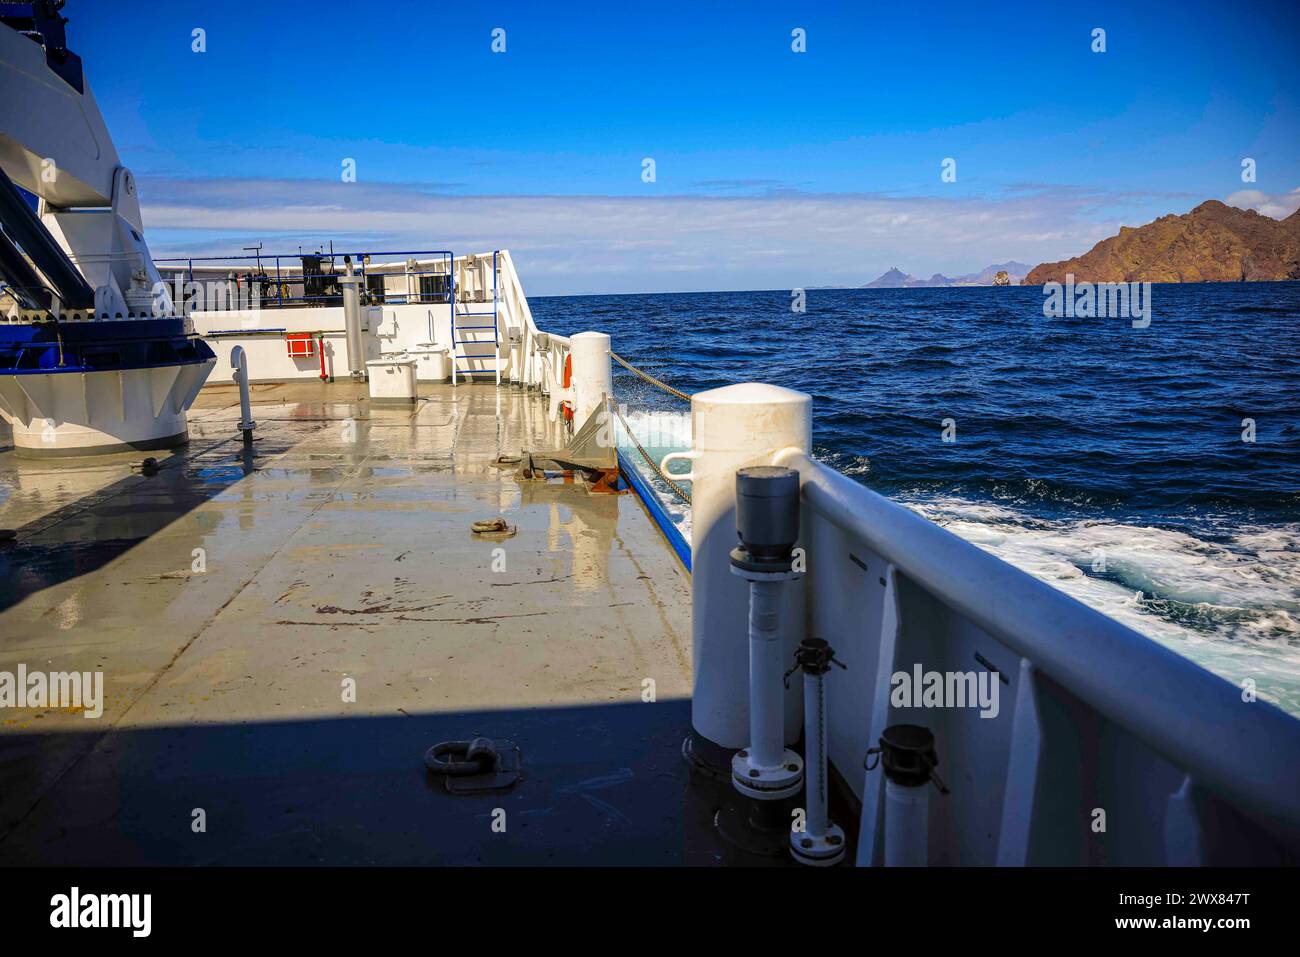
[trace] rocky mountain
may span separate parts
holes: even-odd
[[[902,272],[896,267],[892,267],[875,280],[864,285],[863,288],[901,288],[919,282],[916,278]]]
[[[1031,270],[1031,266],[1013,261],[1004,263],[991,265],[979,272],[956,277],[949,277],[936,273],[928,279],[921,279],[902,272],[897,267],[893,267],[873,281],[866,284],[861,288],[932,288],[937,287],[994,285],[998,272],[1007,272],[1011,284],[1019,283]]]
[[[1121,227],[1119,234],[1100,242],[1084,255],[1065,261],[1038,265],[1023,279],[1024,284],[1035,285],[1053,281],[1064,282],[1067,274],[1072,274],[1077,282],[1184,282],[1300,279],[1300,210],[1281,221],[1211,199],[1184,215],[1166,215],[1140,227]]]

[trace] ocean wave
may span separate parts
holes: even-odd
[[[1293,357],[1300,348],[1300,283],[1161,285],[1149,330],[1111,319],[1043,320],[1041,289],[1015,286],[990,297],[987,289],[809,290],[807,315],[792,315],[786,291],[642,295],[529,300],[539,326],[563,333],[605,328],[621,356],[688,393],[746,381],[767,382],[812,394],[815,453],[822,461],[886,495],[901,499],[998,555],[1233,680],[1254,676],[1267,695],[1300,713],[1300,662],[1296,645],[1300,595],[1300,416]],[[686,411],[686,404],[619,369],[615,368],[617,398],[631,409]],[[956,420],[957,442],[941,442],[942,419]],[[1094,549],[1107,555],[1105,571],[1093,571]],[[674,514],[688,524],[690,511],[673,503]]]
[[[946,496],[903,501],[908,507],[1013,565],[1051,583],[1077,599],[1186,656],[1235,683],[1253,678],[1262,696],[1300,714],[1300,537],[1300,527],[1243,527],[1222,541],[1211,541],[1183,530],[1108,521],[1043,519],[1005,505]]]

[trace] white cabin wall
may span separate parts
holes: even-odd
[[[430,345],[447,350],[448,362],[452,354],[450,306],[444,303],[436,304],[385,305],[370,307],[379,311],[381,317],[376,334],[382,354],[406,352],[415,354],[417,359],[417,379],[424,381],[434,380],[431,358],[427,354]]]
[[[290,358],[284,333],[324,333],[327,375],[345,376],[350,368],[342,306],[193,312],[195,331],[206,339],[219,358],[209,381],[220,382],[233,381],[229,357],[234,345],[244,346],[251,381],[317,378],[320,374],[320,357]],[[362,307],[363,316],[370,316],[366,360],[386,354],[418,350],[431,341],[450,350],[450,308],[445,304],[413,304]],[[420,363],[426,369],[417,368],[418,378],[429,379],[426,362]]]

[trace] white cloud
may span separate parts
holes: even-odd
[[[1018,259],[1032,264],[1077,255],[1118,230],[1119,220],[1099,213],[1136,199],[1072,188],[1024,187],[995,198],[811,194],[779,190],[763,196],[468,196],[443,193],[438,186],[261,180],[159,180],[142,183],[146,228],[155,255],[234,253],[253,242],[264,240],[267,252],[292,252],[334,239],[335,247],[362,250],[452,249],[458,252],[510,248],[532,293],[669,291],[861,285],[893,265],[918,275],[973,273],[993,262]]]
[[[1253,209],[1264,215],[1277,219],[1283,219],[1295,212],[1300,206],[1300,186],[1288,193],[1278,194],[1269,194],[1253,189],[1239,191],[1230,195],[1225,201],[1228,205],[1246,209]]]

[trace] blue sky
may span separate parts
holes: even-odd
[[[156,253],[228,251],[256,241],[283,251],[327,241],[368,248],[512,249],[530,293],[813,286],[864,283],[894,265],[917,275],[964,273],[1010,258],[1033,263],[1079,254],[1115,230],[1217,198],[1279,216],[1300,205],[1300,6],[1268,3],[1028,4],[778,4],[481,4],[312,2],[116,4],[69,0],[69,43],[80,53],[120,154],[139,178],[149,239]],[[1241,182],[1243,157],[1257,160],[1258,182]],[[343,159],[356,160],[357,182],[340,182]],[[806,30],[807,53],[792,52],[791,30]],[[207,52],[191,51],[193,28],[206,30]],[[492,53],[492,29],[505,29],[506,53]],[[956,182],[941,182],[941,162],[956,159]],[[1106,53],[1090,50],[1096,27],[1106,30]],[[656,182],[641,180],[645,157],[655,160]]]

